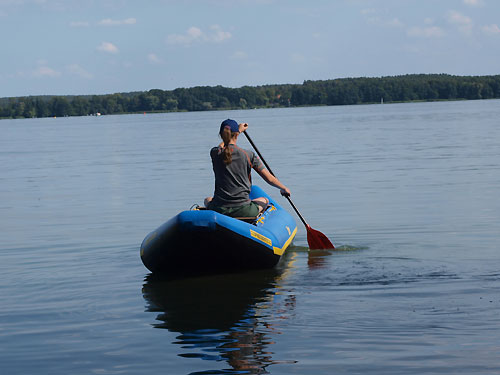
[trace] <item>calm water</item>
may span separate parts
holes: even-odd
[[[1,374],[141,374],[157,372],[172,374],[500,374],[500,122],[500,101],[481,101],[312,108],[0,121],[0,370]],[[218,124],[227,117],[250,123],[249,133],[278,177],[291,188],[293,200],[312,227],[326,234],[341,251],[307,252],[306,232],[300,223],[295,243],[277,269],[164,282],[153,279],[139,259],[139,246],[145,235],[171,217],[212,193],[213,180],[208,151],[217,141]],[[268,189],[256,174],[253,180],[281,200],[277,190]]]

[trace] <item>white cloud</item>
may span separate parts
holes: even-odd
[[[470,6],[483,6],[484,4],[483,0],[463,0],[463,3]]]
[[[70,22],[70,26],[73,27],[89,27],[89,23],[85,21],[72,21],[74,22]]]
[[[231,38],[232,36],[230,32],[223,31],[221,27],[218,25],[214,25],[209,28],[213,31],[212,32],[209,36],[208,34],[209,41],[210,40],[216,43],[219,43]]]
[[[133,25],[137,23],[136,19],[134,18],[129,18],[121,20],[115,20],[108,18],[107,19],[103,19],[97,23],[97,25],[102,26],[114,26],[129,25]],[[90,23],[86,21],[73,21],[68,24],[72,27],[89,27]]]
[[[447,18],[450,23],[462,25],[467,25],[472,23],[472,22],[471,18],[466,16],[462,14],[457,11],[452,10],[448,12],[447,17]]]
[[[33,71],[33,75],[36,77],[49,77],[51,78],[58,77],[62,74],[61,73],[47,66],[41,66],[39,67]]]
[[[161,64],[162,62],[162,61],[156,54],[152,53],[151,53],[147,55],[147,57],[148,61],[152,64]]]
[[[449,23],[457,26],[461,32],[468,35],[471,34],[473,26],[473,22],[471,18],[462,14],[457,11],[452,10],[447,13],[447,19]]]
[[[376,10],[372,8],[366,8],[359,11],[364,17],[368,23],[378,26],[387,27],[395,27],[399,28],[404,26],[403,22],[398,18],[391,18],[387,17],[385,13]]]
[[[98,24],[101,26],[112,26],[131,25],[136,24],[136,22],[137,22],[135,18],[129,18],[122,20],[114,20],[109,18],[101,20]]]
[[[387,25],[393,27],[404,27],[404,24],[397,18],[393,18],[393,19],[386,22]]]
[[[233,53],[231,57],[232,59],[241,60],[247,59],[248,57],[247,53],[243,51],[237,51]]]
[[[167,39],[167,43],[172,44],[186,44],[184,45],[190,44],[196,41],[201,39],[203,36],[203,32],[198,28],[193,26],[188,29],[185,34],[174,34],[168,35]]]
[[[376,10],[372,9],[363,9],[362,8],[361,13],[369,23],[377,25],[379,25],[383,22],[380,16],[378,15]]]
[[[103,52],[116,54],[117,53],[119,52],[118,48],[116,46],[109,42],[102,42],[100,46],[97,47],[98,50]]]
[[[431,38],[441,37],[445,35],[444,31],[439,27],[435,26],[431,26],[427,27],[413,27],[407,30],[407,35],[412,37],[416,37]]]
[[[225,31],[218,25],[212,25],[208,33],[203,32],[200,28],[193,26],[188,29],[184,34],[172,34],[167,36],[167,44],[174,44],[189,45],[196,42],[200,42],[219,43],[231,38],[232,34],[229,32]]]
[[[376,10],[372,8],[365,8],[360,11],[362,15],[368,15],[375,14],[376,12]]]
[[[93,77],[93,75],[79,65],[77,64],[72,64],[66,67],[66,68],[68,72],[69,73],[73,75],[79,76],[79,77],[87,79],[92,79]]]
[[[500,28],[497,24],[493,24],[491,25],[487,25],[482,27],[482,31],[486,34],[491,35],[500,35]]]

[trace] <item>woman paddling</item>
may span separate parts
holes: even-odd
[[[242,149],[236,145],[240,133],[245,131],[249,127],[247,123],[238,124],[235,120],[227,119],[221,123],[219,134],[223,141],[219,146],[212,148],[210,152],[215,178],[215,187],[214,196],[205,199],[205,207],[225,215],[236,217],[255,217],[266,208],[269,203],[268,198],[262,197],[250,200],[249,195],[251,188],[251,170],[254,169],[270,185],[280,189],[282,195],[289,196],[291,191],[266,169],[259,158],[251,151]]]

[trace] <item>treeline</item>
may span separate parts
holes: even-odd
[[[87,115],[177,111],[198,111],[228,109],[266,108],[277,107],[327,105],[345,105],[386,102],[430,101],[441,100],[466,100],[500,98],[500,75],[490,76],[454,76],[442,74],[438,75],[410,75],[376,78],[352,78],[317,81],[306,81],[302,84],[270,85],[253,87],[229,88],[220,86],[206,87],[180,88],[168,91],[156,89],[145,92],[121,93],[106,95],[80,96],[35,96],[0,99],[0,118],[17,118],[79,116]]]

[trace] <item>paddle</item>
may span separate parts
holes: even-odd
[[[308,244],[310,249],[334,249],[335,247],[327,237],[322,233],[310,227],[310,226],[305,220],[300,213],[292,201],[289,195],[284,195],[291,205],[295,211],[302,222],[305,226],[307,233],[307,238]],[[250,137],[247,131],[245,129],[244,133],[246,137],[270,173],[275,176],[271,169]]]

